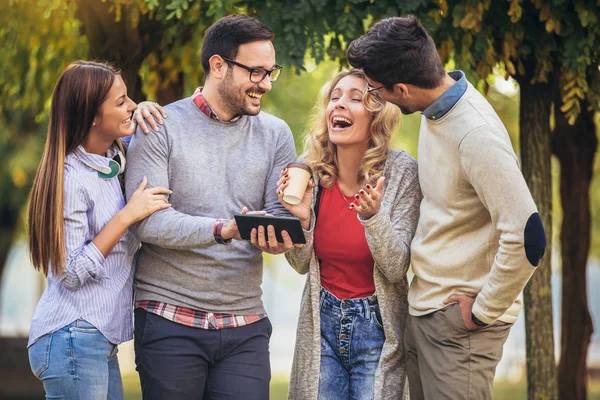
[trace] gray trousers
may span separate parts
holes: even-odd
[[[477,400],[492,399],[492,387],[496,367],[502,356],[503,346],[513,325],[499,321],[476,332],[470,332],[466,329],[457,303],[424,316],[409,316],[405,333],[405,348],[407,356],[407,368],[411,400],[438,400],[442,399],[461,400]]]

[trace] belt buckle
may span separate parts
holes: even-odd
[[[377,295],[378,294],[374,293],[368,298],[369,300],[369,301],[376,304],[377,302]]]

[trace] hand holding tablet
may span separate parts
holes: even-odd
[[[248,214],[236,214],[234,216],[241,238],[245,240],[251,240],[251,230],[262,225],[265,229],[265,234],[269,225],[274,226],[276,239],[280,243],[284,243],[281,233],[284,229],[288,233],[291,239],[294,244],[305,244],[306,242],[302,228],[299,219],[294,217],[283,217],[267,216]]]

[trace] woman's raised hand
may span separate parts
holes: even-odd
[[[382,175],[378,180],[375,188],[368,184],[355,195],[355,200],[358,204],[358,206],[354,203],[351,204],[350,208],[354,209],[363,219],[368,219],[375,215],[379,211],[383,192],[385,178]]]
[[[310,222],[313,190],[314,185],[311,178],[309,181],[301,202],[295,205],[287,203],[283,198],[283,192],[288,185],[288,181],[289,177],[287,173],[287,168],[284,168],[280,174],[280,178],[277,182],[277,192],[279,201],[289,212],[300,220],[303,229],[308,230],[310,226]]]
[[[168,201],[166,196],[172,194],[171,190],[161,187],[156,187],[148,189],[145,189],[148,182],[146,177],[144,177],[141,183],[134,192],[124,208],[122,210],[124,216],[129,224],[132,224],[145,218],[157,211],[171,207],[171,205]]]

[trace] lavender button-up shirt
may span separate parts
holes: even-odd
[[[94,238],[112,217],[126,204],[118,176],[107,179],[100,178],[97,171],[106,172],[110,159],[118,153],[116,146],[110,147],[106,157],[87,153],[81,146],[66,157],[64,176],[64,216],[66,247],[66,263],[64,273],[56,277],[49,271],[48,284],[36,308],[32,321],[28,346],[32,345],[43,335],[54,332],[78,319],[83,319],[95,326],[110,342],[117,344],[131,339],[133,331],[132,318],[134,262],[133,257],[140,244],[129,229],[105,259],[92,242]]]

